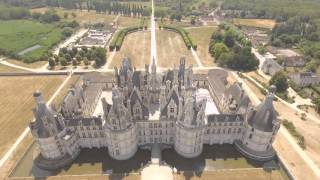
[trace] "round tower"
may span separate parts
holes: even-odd
[[[250,108],[246,116],[245,130],[241,141],[236,141],[236,146],[241,153],[250,158],[257,160],[266,161],[271,159],[274,157],[275,153],[274,149],[272,148],[272,144],[275,138],[275,136],[280,126],[280,124],[273,106],[273,103],[275,87],[273,85],[270,89],[269,93],[264,101],[255,108]]]
[[[176,128],[174,148],[176,152],[182,156],[187,158],[191,158],[199,156],[202,152],[203,148],[204,132],[204,120],[205,116],[206,100],[202,101],[198,107],[196,104],[195,99],[192,95],[192,97],[188,97],[183,108],[184,109],[177,122],[176,123]]]
[[[112,91],[112,98],[113,104],[109,105],[106,101],[103,101],[104,111],[106,122],[105,127],[108,140],[108,151],[111,157],[117,160],[125,160],[131,158],[136,152],[138,148],[137,136],[136,131],[136,125],[132,122],[132,118],[127,108],[125,107],[121,93],[116,86]]]

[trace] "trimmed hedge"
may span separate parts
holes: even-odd
[[[184,42],[188,49],[191,49],[191,47],[195,50],[197,49],[197,45],[193,42],[189,35],[189,32],[188,32],[182,28],[179,27],[175,27],[161,24],[159,28],[162,29],[162,28],[168,30],[174,31],[180,34],[184,41]]]
[[[109,50],[112,51],[115,49],[118,51],[119,51],[121,47],[125,37],[127,34],[138,31],[143,29],[143,27],[141,26],[133,26],[135,27],[130,27],[123,29],[122,29],[115,34],[109,46]]]

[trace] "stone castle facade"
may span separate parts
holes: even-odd
[[[272,144],[280,125],[273,107],[273,92],[269,93],[264,101],[258,107],[253,107],[248,97],[242,88],[240,83],[228,83],[228,72],[218,69],[209,70],[207,74],[194,74],[191,66],[186,68],[185,59],[181,58],[179,67],[162,73],[157,73],[157,67],[154,62],[150,68],[147,64],[144,71],[139,71],[132,67],[130,60],[125,58],[120,69],[115,68],[114,77],[109,77],[100,73],[89,73],[82,75],[81,79],[68,93],[59,109],[52,107],[47,107],[40,92],[35,92],[34,96],[38,105],[34,110],[35,120],[29,124],[32,134],[39,146],[40,154],[36,160],[36,164],[42,168],[51,169],[59,168],[69,163],[79,155],[81,148],[96,148],[107,147],[111,157],[117,160],[124,160],[133,156],[140,147],[146,147],[155,143],[167,145],[174,148],[177,153],[184,157],[189,158],[195,157],[201,154],[204,144],[235,144],[236,148],[247,157],[257,160],[265,161],[273,158],[275,154]]]

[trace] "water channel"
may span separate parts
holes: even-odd
[[[79,175],[90,174],[133,173],[139,173],[144,166],[150,161],[151,156],[151,152],[148,150],[139,149],[133,158],[123,161],[118,161],[111,158],[108,154],[107,148],[95,149],[83,149],[77,159],[70,165],[64,168],[53,171],[47,171],[39,168],[33,164],[34,153],[37,146],[34,142],[26,152],[25,154],[13,171],[10,176],[13,177],[42,177],[58,175]],[[172,149],[166,149],[162,151],[162,160],[170,166],[175,168],[179,171],[202,171],[211,170],[230,169],[253,168],[260,168],[264,166],[264,163],[250,160],[244,157],[235,149],[233,145],[214,145],[210,146],[206,145],[201,155],[195,158],[187,159],[180,156]],[[283,176],[287,176],[283,171]]]

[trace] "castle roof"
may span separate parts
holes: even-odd
[[[277,119],[276,113],[273,106],[273,98],[274,98],[272,94],[269,94],[264,101],[255,108],[250,110],[249,111],[247,118],[248,124],[254,128],[264,132],[272,132],[273,130],[274,125],[273,121]]]

